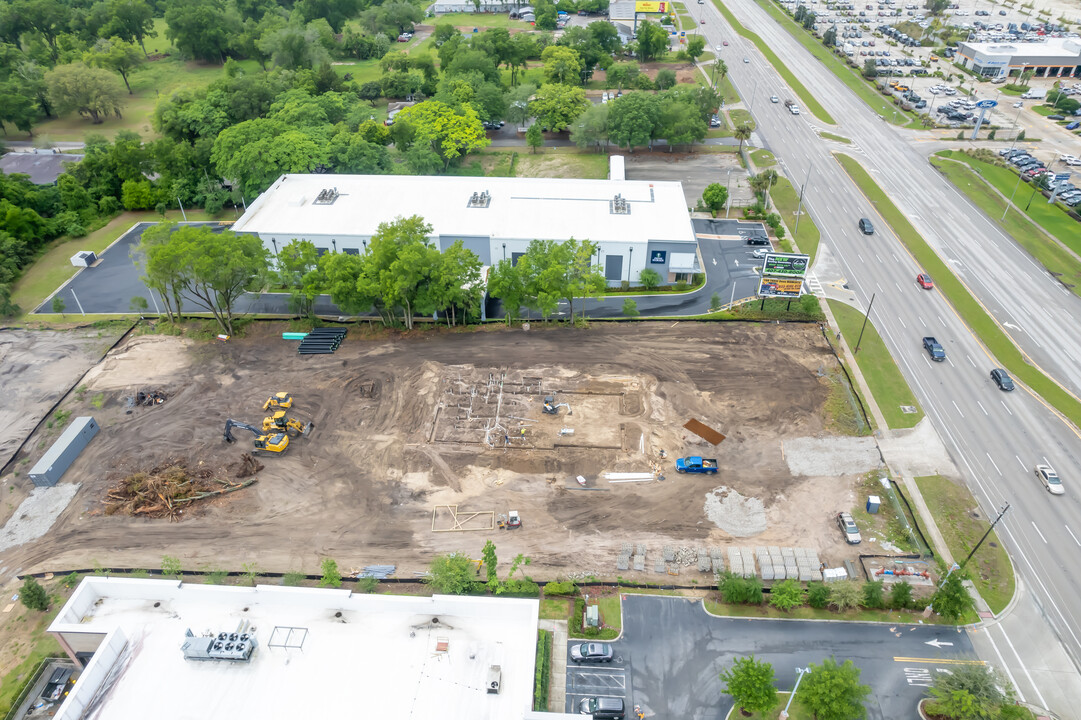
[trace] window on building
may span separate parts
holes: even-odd
[[[360,253],[359,249],[353,248],[343,248],[343,253],[351,255],[359,255]]]
[[[324,247],[318,247],[316,248],[317,252],[317,257],[321,257],[325,254],[329,252],[329,249]]]
[[[517,266],[519,259],[526,253],[519,252],[517,253],[512,253],[511,256],[512,266]]]

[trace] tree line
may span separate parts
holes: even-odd
[[[356,315],[375,313],[385,326],[398,324],[412,330],[415,317],[443,315],[449,325],[480,320],[483,291],[503,301],[508,323],[520,317],[523,308],[539,313],[547,321],[555,312],[560,301],[567,301],[574,321],[574,299],[598,296],[607,285],[599,265],[592,262],[598,248],[594,242],[534,240],[516,261],[503,260],[491,267],[486,285],[482,280],[482,261],[459,240],[441,252],[429,239],[433,228],[417,215],[380,224],[361,252],[320,253],[311,241],[293,239],[273,259],[257,236],[201,225],[157,224],[145,230],[133,256],[143,269],[146,286],[160,295],[169,320],[180,320],[186,301],[211,314],[223,332],[233,334],[236,302],[245,292],[284,292],[290,295],[290,311],[302,316],[314,317],[316,297],[327,295],[344,314]]]

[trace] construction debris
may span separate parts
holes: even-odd
[[[704,439],[713,445],[717,445],[726,439],[725,435],[707,426],[696,419],[690,419],[683,427],[688,430]]]
[[[458,505],[438,505],[433,508],[431,532],[440,532],[486,531],[495,529],[494,511],[459,511]]]
[[[349,578],[355,579],[367,577],[373,577],[379,579],[385,579],[393,575],[396,570],[396,565],[369,565],[360,570],[352,569],[348,575]]]
[[[331,354],[337,350],[347,333],[345,328],[320,327],[314,329],[305,336],[298,347],[298,351],[300,355],[323,354]]]
[[[185,460],[171,459],[147,471],[137,472],[122,479],[106,491],[103,501],[106,515],[121,514],[140,517],[163,518],[179,521],[183,512],[192,502],[230,493],[255,483],[255,478],[239,483],[213,477],[216,472],[209,468],[189,469]],[[255,466],[241,461],[249,469]]]

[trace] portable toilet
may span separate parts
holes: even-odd
[[[868,497],[866,505],[866,511],[870,514],[877,514],[879,510],[880,504],[880,497],[876,495],[872,495]]]

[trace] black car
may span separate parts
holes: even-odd
[[[574,644],[570,649],[571,660],[577,663],[609,663],[613,661],[614,653],[612,646],[606,643],[591,643]]]
[[[989,373],[991,378],[1002,391],[1013,391],[1015,388],[1014,382],[1007,372],[1004,369],[996,368]]]
[[[747,238],[746,243],[747,245],[762,246],[766,246],[770,245],[769,237],[761,236],[751,236]]]
[[[867,218],[861,218],[858,224],[859,228],[864,235],[874,235],[874,228],[872,222]]]
[[[1047,119],[1055,121],[1058,121],[1065,120],[1065,117],[1062,115],[1049,115],[1048,114]]]

